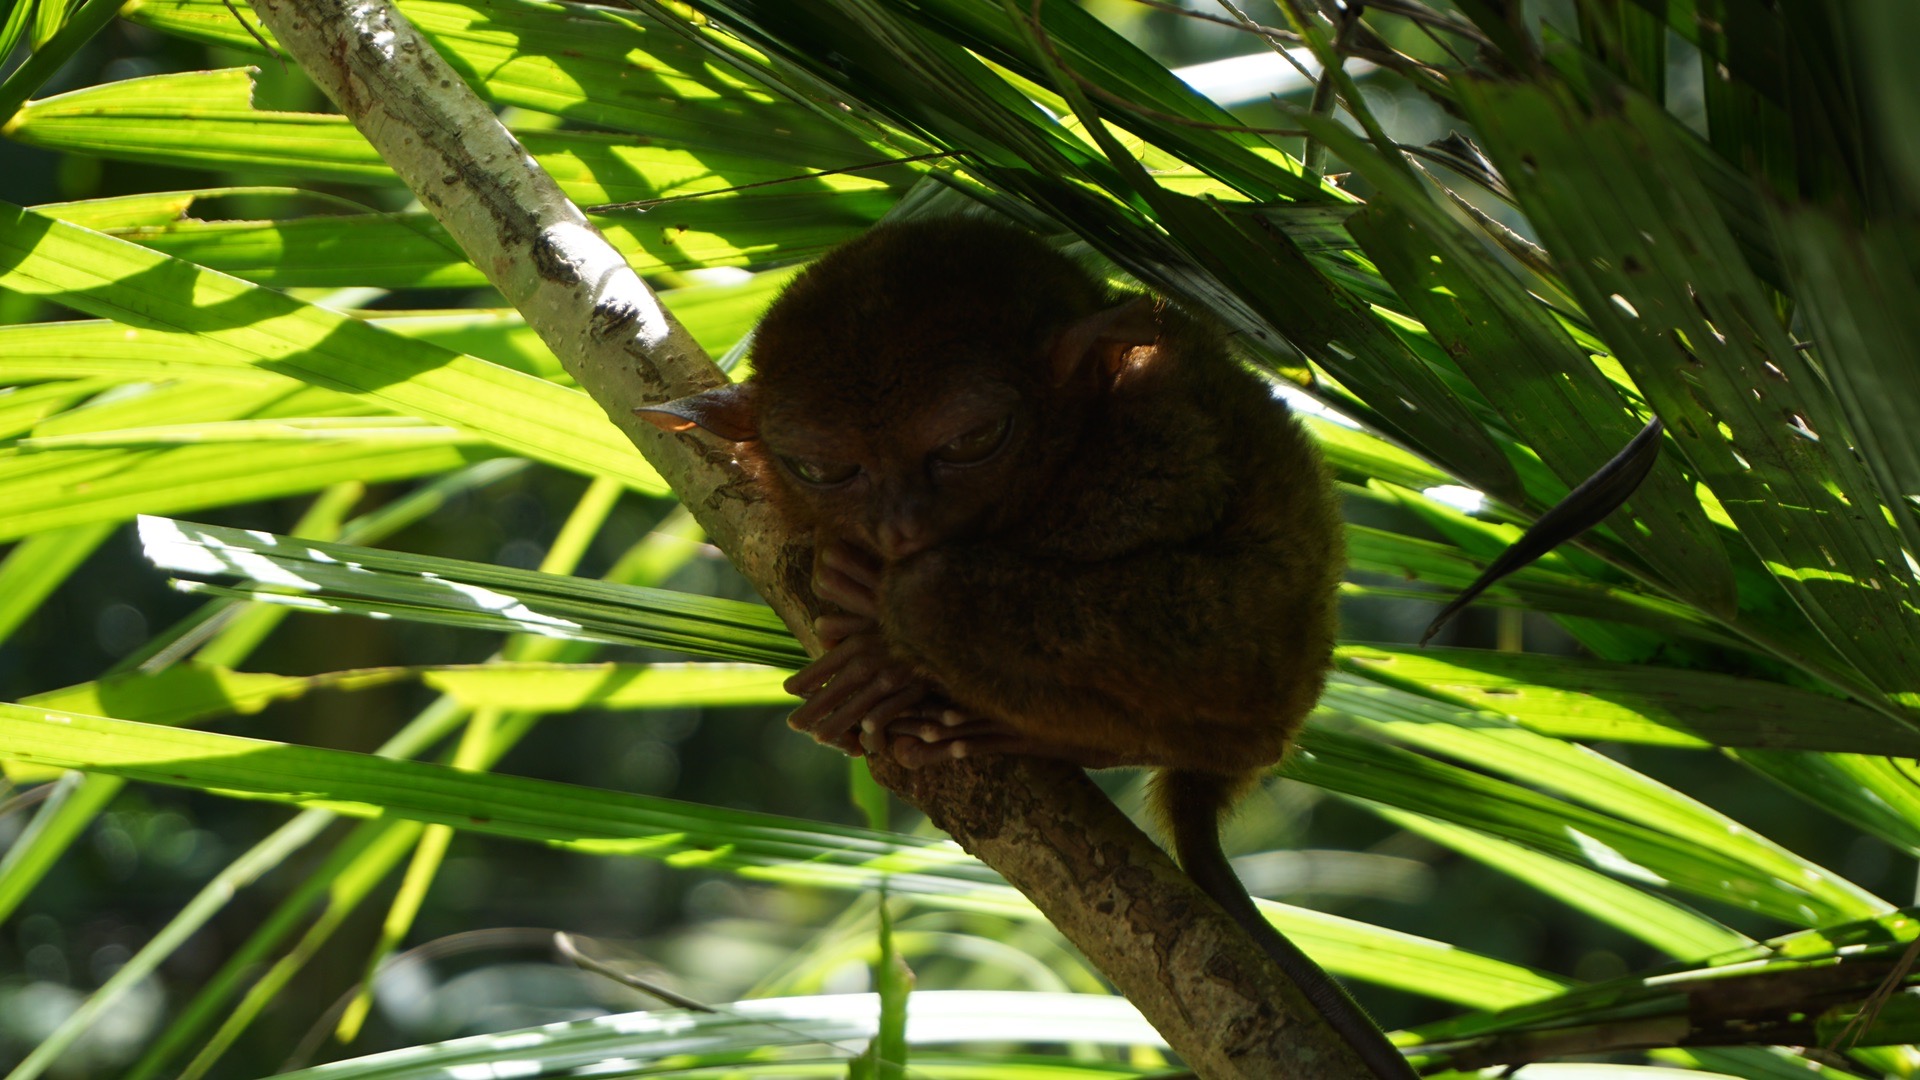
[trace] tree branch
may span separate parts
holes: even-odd
[[[254,8],[281,44],[353,122],[589,393],[671,485],[713,539],[812,651],[809,541],[790,535],[723,450],[693,434],[666,435],[629,410],[719,384],[725,378],[620,257],[423,38],[385,3],[374,0],[254,0]],[[1368,1075],[1356,1057],[1237,927],[1078,770],[1050,762],[1005,757],[961,762],[912,773],[875,761],[875,775],[1027,895],[1143,1012],[1193,1068],[1208,1078],[1340,1080]]]

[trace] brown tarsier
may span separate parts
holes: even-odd
[[[641,411],[670,431],[697,425],[738,444],[737,455],[795,527],[816,537],[815,592],[837,610],[815,624],[829,651],[787,683],[805,702],[791,717],[795,727],[851,753],[883,754],[908,767],[984,753],[1044,755],[1091,767],[1155,767],[1153,802],[1184,869],[1260,941],[1383,1079],[1413,1073],[1341,989],[1260,917],[1221,853],[1217,824],[1230,805],[1280,759],[1322,691],[1335,638],[1336,590],[1344,565],[1341,513],[1317,448],[1264,381],[1230,358],[1218,330],[1162,302],[1117,293],[1032,236],[974,219],[883,226],[825,256],[785,290],[757,329],[750,380]]]

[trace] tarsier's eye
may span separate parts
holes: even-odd
[[[932,454],[935,459],[948,464],[961,465],[975,464],[986,460],[1002,447],[1010,430],[1012,418],[1010,414],[991,422],[976,427],[935,449]]]
[[[859,471],[859,466],[855,464],[787,456],[781,456],[780,460],[792,474],[807,484],[824,487],[834,486],[852,479]]]

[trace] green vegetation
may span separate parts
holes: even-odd
[[[1361,19],[1282,0],[1227,49],[1304,48],[1327,72],[1292,99],[1226,112],[1112,27],[1177,53],[1190,21],[1120,1],[693,0],[620,10],[515,0],[418,0],[400,5],[715,356],[735,355],[757,312],[797,265],[882,218],[983,203],[1227,324],[1252,359],[1335,410],[1315,418],[1353,516],[1348,643],[1313,730],[1230,836],[1255,884],[1275,864],[1363,868],[1302,890],[1364,919],[1269,904],[1275,923],[1374,1003],[1429,1071],[1576,1059],[1635,1075],[1659,1065],[1748,1078],[1914,1072],[1920,1015],[1907,994],[1920,926],[1903,908],[1920,842],[1920,604],[1920,196],[1920,67],[1900,54],[1920,33],[1920,9],[1892,0],[1465,0],[1368,4]],[[14,1],[0,25],[0,57],[33,46],[0,83],[0,174],[46,165],[71,199],[19,178],[0,222],[0,634],[0,756],[13,792],[0,814],[0,1056],[12,1076],[262,1076],[313,1030],[354,1040],[330,1058],[462,1032],[473,1038],[319,1067],[314,1076],[681,1075],[1111,1077],[1164,1074],[1154,1034],[989,870],[890,814],[864,775],[780,729],[778,681],[804,654],[718,565],[660,480],[346,122],[274,60],[251,12],[216,0]],[[1432,608],[1656,414],[1669,429],[1660,465],[1606,527],[1496,586],[1450,648],[1407,646]],[[548,933],[486,930],[519,922],[636,939],[587,949],[624,969],[641,953],[665,966],[647,979],[741,1000],[712,1012],[676,1011],[544,955]],[[166,898],[122,912],[84,975],[66,965],[133,881]],[[1306,810],[1368,856],[1289,856]],[[48,79],[109,47],[140,62],[58,94]],[[476,998],[422,990],[423,969],[458,961]],[[537,1020],[653,1007],[654,1015],[531,1030]],[[1396,906],[1396,882],[1440,882]],[[502,531],[513,512],[555,521]]]

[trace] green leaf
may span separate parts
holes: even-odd
[[[232,894],[250,885],[315,839],[331,820],[330,815],[305,814],[248,850],[203,887],[135,956],[114,972],[89,999],[65,1019],[58,1030],[42,1042],[8,1074],[8,1080],[32,1080],[51,1068],[73,1044],[81,1039],[123,996],[155,973],[164,959],[184,946],[189,938],[225,906]],[[93,808],[96,812],[121,786],[117,778],[91,774],[84,779],[89,786],[98,786],[104,795]]]
[[[1598,113],[1580,107],[1566,90],[1467,80],[1461,98],[1595,327],[1668,425],[1697,475],[1707,483],[1748,542],[1823,635],[1859,670],[1826,674],[1848,687],[1862,678],[1889,694],[1920,686],[1920,659],[1891,628],[1912,620],[1914,577],[1880,504],[1905,493],[1882,492],[1848,448],[1855,440],[1816,372],[1793,346],[1681,144],[1687,137],[1659,107],[1622,90],[1621,104]]]
[[[265,110],[252,106],[255,70],[237,68],[141,77],[97,85],[35,102],[24,108],[8,130],[14,140],[52,150],[164,165],[235,169],[301,180],[396,185],[392,171],[343,115]],[[910,184],[919,167],[908,165],[816,176],[812,173],[851,164],[841,159],[796,162],[770,157],[764,144],[745,152],[604,133],[537,130],[517,131],[516,137],[574,201],[582,205],[680,199],[762,185],[820,194],[880,192]],[[723,124],[738,111],[716,101],[686,100],[679,109],[690,121],[705,116]],[[871,163],[882,164],[889,158],[875,153]]]
[[[879,1031],[881,1003],[873,993],[739,1000],[707,1013],[674,1010],[623,1014],[514,1032],[485,1035],[343,1061],[283,1075],[291,1080],[427,1080],[496,1069],[502,1043],[514,1046],[517,1075],[542,1078],[582,1075],[617,1060],[642,1071],[713,1072],[729,1075],[847,1076],[848,1064]],[[1084,1075],[1091,1080],[1150,1075],[1144,1070],[1102,1063],[1077,1068],[1054,1057],[1024,1063],[996,1051],[984,1059],[951,1045],[970,1041],[1164,1048],[1165,1042],[1125,999],[1100,995],[994,991],[940,991],[915,994],[913,1023],[903,1040],[927,1046],[908,1075],[984,1076],[983,1067],[997,1080],[1061,1080]]]
[[[176,379],[238,383],[284,388],[292,384],[286,376],[262,367],[234,363],[232,358],[211,354],[200,335],[140,328],[104,319],[0,326],[0,381],[22,382],[90,376],[122,382]]]
[[[1772,751],[1742,750],[1730,752],[1731,756],[1813,804],[1910,853],[1920,854],[1920,778],[1909,760],[1878,755],[1838,754],[1812,755]]]
[[[399,289],[486,286],[484,276],[465,259],[444,232],[424,214],[379,214],[293,218],[273,221],[182,221],[162,226],[115,230],[115,234],[157,251],[266,285],[337,288],[370,286]],[[650,211],[589,215],[636,273],[809,260],[875,223],[897,198],[891,189],[847,194],[773,189],[750,194],[695,198]]]
[[[643,14],[582,7],[561,13],[533,0],[474,0],[452,3],[407,0],[399,9],[430,41],[451,66],[489,102],[523,108],[692,149],[709,148],[761,155],[765,159],[842,166],[873,160],[877,154],[828,115],[777,94],[688,44],[677,30]],[[134,0],[123,13],[137,23],[256,54],[260,47],[221,0]]]
[[[1336,975],[1475,1009],[1504,1008],[1550,996],[1567,984],[1551,974],[1473,953],[1442,942],[1309,909],[1256,901],[1263,915],[1321,966]]]
[[[155,672],[131,672],[23,698],[22,704],[166,725],[183,725],[221,716],[254,714],[274,702],[295,699],[315,689],[361,690],[390,684],[413,674],[404,668],[367,669],[304,677],[242,672],[190,664],[177,664]]]
[[[614,710],[618,709],[787,704],[794,700],[781,686],[790,670],[743,665],[700,664],[646,665],[602,663],[573,665],[497,663],[480,666],[426,669],[421,676],[426,684],[472,708],[528,709],[544,712],[568,712],[586,708]]]
[[[22,438],[14,444],[21,451],[115,448],[142,449],[184,445],[300,443],[343,441],[375,446],[386,444],[457,446],[478,444],[481,440],[452,428],[427,424],[410,417],[294,417],[156,426]]]
[[[0,858],[0,918],[10,917],[51,867],[70,848],[125,785],[119,778],[68,773],[56,780],[51,794]],[[0,760],[6,760],[10,752],[7,741],[0,739]]]
[[[10,57],[26,32],[29,17],[35,10],[34,0],[9,0],[6,17],[0,24],[0,57]]]
[[[392,172],[344,117],[326,114],[273,112],[252,109],[253,70],[231,69],[146,76],[86,87],[28,104],[7,124],[6,136],[21,143],[69,153],[88,153],[134,161],[230,170],[241,167],[264,174],[340,182],[395,184]]]
[[[32,16],[31,55],[10,73],[0,87],[0,134],[6,130],[6,124],[31,94],[52,78],[89,43],[93,36],[113,20],[118,10],[116,0],[87,0],[76,7],[67,0],[15,0],[6,25],[0,32],[8,47],[0,58],[10,54],[23,26],[19,20]]]
[[[313,491],[341,481],[358,480],[369,483],[410,478],[452,470],[491,456],[491,451],[452,446],[366,445],[349,442],[297,442],[263,445],[238,455],[229,445],[187,446],[156,450],[79,450],[26,454],[0,448],[0,499],[9,509],[0,519],[0,542],[52,529],[126,520],[140,513],[182,512]]]
[[[31,209],[46,216],[96,230],[148,225],[162,225],[186,216],[198,198],[265,193],[285,195],[298,193],[296,188],[254,187],[205,188],[186,191],[144,193],[60,202],[35,204]]]
[[[162,568],[200,576],[239,575],[261,588],[249,597],[314,610],[362,610],[383,615],[404,612],[416,618],[478,628],[518,631],[549,637],[648,645],[729,660],[801,666],[807,657],[771,610],[760,605],[433,557],[398,553],[148,517],[139,521],[144,553]]]
[[[1374,807],[1376,813],[1399,826],[1476,859],[1678,959],[1695,959],[1749,944],[1745,936],[1698,913],[1581,866],[1470,829],[1384,807]]]
[[[1403,449],[1369,432],[1302,411],[1301,420],[1312,433],[1324,457],[1340,478],[1363,484],[1375,478],[1418,491],[1456,483],[1452,477]]]
[[[1920,550],[1920,526],[1911,497],[1920,491],[1920,438],[1915,435],[1913,373],[1920,354],[1920,313],[1908,299],[1920,293],[1920,265],[1914,257],[1920,232],[1909,225],[1879,222],[1866,231],[1821,208],[1774,209],[1773,219],[1801,307],[1811,331],[1822,374],[1830,381],[1858,442],[1856,450],[1883,490],[1894,495],[1884,505],[1903,535],[1908,551]]]
[[[383,332],[369,324],[96,233],[15,208],[0,206],[0,286],[36,295],[59,295],[68,305],[137,326],[194,335],[208,354],[241,366],[255,365],[344,393],[357,394],[384,407],[472,431],[502,447],[564,468],[617,478],[641,490],[659,492],[664,485],[588,396],[523,374]]]
[[[1395,740],[1450,757],[1587,805],[1639,827],[1647,827],[1717,858],[1743,862],[1759,885],[1789,895],[1806,893],[1831,914],[1858,917],[1884,910],[1884,900],[1686,795],[1593,750],[1426,703],[1410,700],[1394,691],[1368,694],[1375,708],[1351,710]],[[1738,891],[1738,885],[1707,890],[1702,894],[1720,900],[1720,891]],[[1589,848],[1587,856],[1605,861],[1605,855]],[[1801,908],[1798,918],[1805,921],[1811,908]]]
[[[186,1072],[208,1067],[325,945],[366,895],[412,847],[422,828],[415,823],[385,819],[356,827],[332,855],[285,895],[273,911],[178,1012],[172,1022],[128,1073],[128,1080],[149,1077],[208,1026],[218,1025]],[[500,476],[502,469],[481,467],[425,487],[341,526],[341,535],[358,540],[375,540],[417,519],[451,495]],[[610,580],[655,582],[685,563],[692,552],[687,514],[677,509],[618,560],[608,575]],[[405,756],[421,752],[464,718],[467,713],[444,696],[419,714],[379,750],[382,755]],[[541,639],[510,642],[502,654],[532,659],[578,658],[591,647]],[[236,661],[243,656],[246,642],[232,640],[238,621],[199,654],[227,653]],[[332,821],[332,814],[307,810],[277,831],[268,843],[306,828],[312,820]],[[501,754],[529,729],[527,724],[511,724],[490,749]],[[305,925],[306,931],[288,953],[271,962],[264,974],[256,974],[284,940]],[[582,504],[603,511],[608,501],[608,485],[594,484]],[[562,534],[571,534],[591,516],[575,512]],[[557,538],[550,552],[578,546],[574,541]],[[156,962],[151,946],[136,956],[136,962]],[[166,927],[170,931],[192,921],[179,917]],[[321,903],[323,914],[309,924],[310,911]],[[252,613],[285,611],[257,608]]]
[[[1343,646],[1339,657],[1344,669],[1406,691],[1503,715],[1537,733],[1561,738],[1694,747],[1719,746],[1920,755],[1920,735],[1847,701],[1778,684],[1705,672],[1502,651],[1359,645]]]
[[[1377,203],[1348,223],[1350,229],[1427,329],[1570,489],[1611,458],[1637,434],[1642,422],[1549,312],[1420,191],[1403,182],[1386,190],[1401,197],[1393,207]],[[1633,551],[1659,572],[1671,591],[1718,615],[1731,615],[1734,606],[1732,568],[1714,530],[1675,460],[1658,465],[1631,497],[1632,520],[1616,517],[1611,525]],[[1401,174],[1382,166],[1367,173],[1376,183],[1393,184]],[[1350,138],[1334,144],[1351,160],[1359,155]]]
[[[491,835],[531,840],[589,853],[653,857],[678,865],[730,870],[752,879],[842,889],[871,889],[884,878],[890,889],[942,906],[993,912],[1010,918],[1039,919],[1022,898],[948,843],[528,779],[90,716],[31,706],[0,704],[0,743],[6,757],[44,766],[93,770],[137,780],[322,809],[361,818],[391,815]],[[1545,976],[1438,943],[1319,913],[1262,904],[1282,930],[1334,971],[1480,1007],[1535,999],[1557,984]]]
[[[1427,1041],[1444,1042],[1501,1032],[1526,1031],[1540,1036],[1558,1028],[1582,1028],[1617,1022],[1640,1024],[1662,1018],[1690,1028],[1701,1020],[1739,1030],[1743,1037],[1764,1036],[1768,1027],[1793,1024],[1806,1016],[1809,980],[1825,995],[1844,1002],[1851,990],[1864,999],[1913,940],[1916,924],[1909,910],[1797,933],[1734,949],[1698,962],[1663,964],[1626,977],[1569,988],[1557,995],[1496,1013],[1460,1016],[1416,1029]]]
[[[920,881],[917,875],[969,866],[970,860],[949,844],[887,836],[861,830],[440,766],[96,717],[27,705],[0,704],[0,742],[7,757],[33,763],[102,771],[141,781],[192,786],[232,796],[262,798],[366,818],[389,812],[409,819],[600,853],[647,854],[679,863],[748,870],[796,880],[872,882],[882,870],[898,873],[897,882]],[[979,872],[961,875],[985,882]],[[811,861],[789,866],[794,857]]]
[[[116,380],[109,378],[72,379],[34,387],[13,387],[0,394],[0,440],[9,439],[32,428],[46,418],[61,412],[114,385]]]
[[[1223,213],[1189,198],[1166,195],[1160,208],[1172,233],[1199,262],[1263,316],[1269,326],[1367,402],[1385,433],[1408,445],[1421,447],[1452,472],[1486,491],[1505,494],[1518,487],[1511,467],[1467,407],[1432,368],[1417,358],[1362,300],[1315,268],[1305,254],[1282,233],[1262,227],[1246,215]]]
[[[1690,606],[1627,587],[1607,584],[1579,574],[1559,572],[1537,562],[1499,581],[1478,603],[1498,603],[1508,596],[1529,609],[1579,617],[1609,620],[1737,647],[1742,642],[1719,627],[1714,620]],[[1413,595],[1439,603],[1450,598],[1450,591],[1466,587],[1478,576],[1484,565],[1450,546],[1366,526],[1349,524],[1346,533],[1351,567],[1442,588],[1445,592],[1396,592],[1370,585],[1366,592],[1379,595]]]
[[[1872,911],[1882,903],[1854,886],[1636,774],[1601,765],[1597,755],[1567,758],[1579,749],[1512,729],[1485,732],[1438,723],[1437,707],[1379,688],[1364,689],[1337,684],[1330,687],[1325,706],[1387,725],[1393,736],[1462,756],[1477,766],[1522,776],[1601,809],[1590,809],[1476,772],[1325,727],[1309,728],[1282,773],[1346,795],[1473,828],[1631,881],[1671,888],[1799,925]]]

